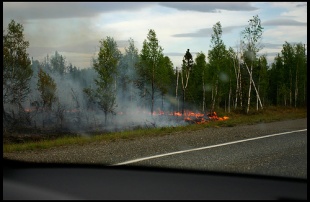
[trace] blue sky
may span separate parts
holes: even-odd
[[[47,54],[51,56],[57,51],[66,57],[66,61],[80,68],[86,68],[91,66],[92,57],[96,57],[99,46],[99,41],[109,36],[115,39],[121,52],[128,46],[128,40],[132,38],[140,53],[143,41],[147,38],[149,28],[155,30],[160,45],[164,50],[164,54],[170,57],[175,67],[180,65],[184,54],[188,48],[194,56],[198,52],[208,53],[210,49],[212,28],[217,22],[221,23],[223,30],[222,39],[227,48],[231,47],[235,49],[241,38],[241,33],[248,24],[248,20],[257,14],[261,20],[264,30],[261,43],[265,46],[259,54],[267,54],[269,63],[273,62],[275,55],[280,52],[285,41],[292,43],[300,43],[307,44],[307,2],[72,2],[3,2],[3,30],[7,29],[8,22],[13,19],[24,26],[25,39],[29,41],[30,45],[28,49],[29,56],[41,62]]]

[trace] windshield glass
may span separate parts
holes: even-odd
[[[114,2],[3,2],[3,158],[30,162],[96,164],[112,166],[145,166],[149,167],[279,176],[307,179],[307,2]]]

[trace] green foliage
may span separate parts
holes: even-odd
[[[305,53],[306,51],[304,45],[300,43],[293,45],[285,41],[280,55],[279,53],[275,58],[271,68],[268,72],[270,76],[269,83],[270,88],[269,91],[269,98],[274,105],[295,106],[306,106],[307,100],[307,59]]]
[[[39,91],[41,95],[41,99],[43,100],[43,105],[44,109],[46,106],[47,110],[51,110],[53,102],[55,102],[57,99],[56,94],[57,86],[55,82],[52,77],[45,72],[40,68],[39,72],[38,73],[38,79],[37,86]]]
[[[163,95],[167,94],[169,90],[173,90],[171,89],[174,73],[173,68],[173,64],[169,57],[168,56],[164,56],[161,60],[159,64],[158,71],[156,71],[156,78],[158,78],[156,81],[156,87],[157,85],[159,89],[162,95]]]
[[[158,75],[161,69],[159,68],[160,64],[163,59],[163,49],[159,44],[155,31],[151,28],[148,33],[147,38],[148,39],[144,40],[142,49],[140,55],[140,61],[137,69],[138,71],[139,79],[137,82],[139,90],[140,88],[141,93],[141,97],[145,97],[146,96],[146,92],[149,92],[151,99],[151,114],[153,114],[154,103],[154,99],[155,91],[160,88],[155,84],[158,84],[160,79]],[[150,85],[150,89],[146,89],[148,84]]]
[[[261,25],[261,21],[257,14],[256,16],[252,16],[254,17],[248,21],[249,23],[249,24],[242,33],[243,36],[246,41],[245,42],[247,53],[245,54],[248,60],[252,61],[255,59],[256,55],[256,54],[262,47],[261,48],[258,44],[260,41],[262,37],[263,29],[264,29]]]
[[[25,41],[23,32],[24,30],[22,24],[16,23],[13,19],[9,24],[7,30],[3,32],[3,104],[9,103],[21,107],[21,103],[25,101],[25,99],[30,92],[29,83],[33,72],[31,68],[31,62],[28,56],[27,50],[26,50],[29,46],[29,42]]]
[[[208,53],[208,56],[210,68],[209,70],[210,86],[212,86],[212,89],[214,96],[212,96],[212,103],[210,111],[214,111],[215,110],[215,106],[219,106],[220,98],[221,94],[223,94],[220,87],[222,82],[225,82],[225,78],[223,81],[223,78],[227,76],[226,70],[227,52],[226,48],[222,40],[222,28],[220,22],[217,22],[213,27],[213,33],[211,37],[211,49]]]
[[[206,86],[208,85],[208,72],[206,60],[206,55],[202,52],[198,52],[200,53],[197,53],[189,81],[188,92],[190,92],[190,99],[187,101],[195,105],[199,106],[199,109],[204,109],[202,106],[207,103],[203,103],[203,97],[206,96],[204,92],[207,92]]]
[[[119,51],[116,43],[112,37],[108,37],[100,41],[100,49],[98,54],[98,58],[94,60],[94,68],[97,73],[97,78],[95,79],[95,83],[97,88],[93,90],[87,88],[83,91],[87,94],[94,100],[105,113],[105,124],[107,121],[107,114],[111,113],[114,114],[116,105],[116,87],[117,67],[119,61],[121,57],[121,52]]]

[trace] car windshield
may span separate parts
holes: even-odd
[[[21,161],[43,163],[60,163],[97,164],[111,166],[139,166],[144,167],[223,172],[307,179],[307,2],[3,2],[3,158]]]

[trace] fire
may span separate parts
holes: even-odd
[[[208,114],[205,116],[204,114],[200,113],[186,112],[188,113],[184,113],[185,118],[184,119],[185,121],[200,124],[208,123],[211,120],[216,120],[223,121],[229,119],[229,117],[228,116],[218,117],[216,112],[210,113],[212,114]]]
[[[223,121],[229,119],[229,117],[228,116],[218,117],[217,113],[215,112],[214,112],[207,114],[196,112],[198,113],[192,112],[194,111],[185,110],[182,116],[182,113],[177,111],[171,112],[165,112],[159,109],[158,109],[153,112],[154,117],[155,116],[159,116],[164,115],[181,117],[183,116],[184,117],[183,120],[187,122],[199,124],[209,123],[207,122],[212,121]],[[140,114],[140,113],[145,114],[151,114],[151,113],[144,110],[139,111],[139,110],[135,113]],[[119,112],[116,114],[123,115],[123,112]]]
[[[183,114],[185,122],[190,122],[198,124],[202,124],[207,123],[211,120],[216,120],[223,121],[229,119],[229,117],[228,116],[218,117],[216,112],[211,113],[213,114],[208,114],[206,115],[202,113],[197,113],[190,111],[184,111],[184,114]],[[182,113],[178,112],[172,112],[174,113],[169,113],[169,115],[180,116],[182,116]]]

